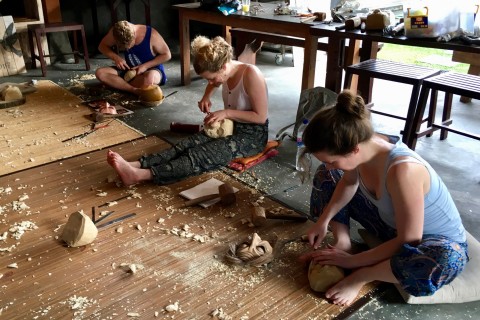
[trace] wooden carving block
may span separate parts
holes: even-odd
[[[309,266],[308,275],[310,286],[314,291],[319,292],[325,292],[331,287],[337,283],[344,278],[344,270],[336,266],[328,265],[321,265],[316,263],[312,261]]]
[[[86,245],[92,243],[95,239],[98,233],[98,230],[90,218],[86,215],[81,212],[76,212],[71,214],[62,232],[61,238],[68,246],[73,247],[77,247]]]

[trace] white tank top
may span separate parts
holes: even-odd
[[[248,111],[252,110],[249,97],[245,90],[243,83],[243,79],[245,71],[249,66],[247,64],[242,73],[241,79],[240,79],[235,87],[229,88],[227,83],[222,85],[222,96],[224,103],[224,109],[231,109],[244,111]]]

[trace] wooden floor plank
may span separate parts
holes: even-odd
[[[102,150],[55,162],[9,175],[3,178],[0,187],[0,201],[2,207],[0,234],[8,233],[0,245],[0,286],[0,314],[6,319],[32,319],[37,316],[48,319],[128,319],[128,313],[139,314],[141,319],[153,319],[156,311],[160,314],[156,319],[211,319],[212,312],[221,308],[226,315],[224,319],[320,319],[332,319],[346,309],[328,303],[322,296],[309,290],[305,266],[298,262],[298,255],[308,249],[308,245],[295,240],[277,251],[275,260],[265,267],[230,266],[223,259],[231,243],[239,243],[256,232],[264,239],[294,239],[305,233],[311,223],[298,223],[271,221],[264,227],[253,228],[242,222],[250,215],[250,206],[263,197],[257,191],[221,172],[208,173],[168,186],[144,184],[129,188],[119,187],[106,179],[114,172],[106,163],[106,151]],[[89,215],[92,208],[134,191],[138,198],[120,200],[114,207],[95,208],[98,215],[102,210],[115,211],[106,221],[135,211],[135,217],[99,230],[99,234],[93,244],[78,248],[68,248],[58,239],[62,226],[73,212],[82,210]],[[223,208],[218,204],[206,209],[199,207],[183,208],[184,201],[177,193],[212,177],[228,182],[239,189],[237,201],[233,206]],[[150,137],[112,147],[128,160],[137,159],[140,155],[160,150],[170,146],[161,139]],[[12,239],[11,226],[22,221],[34,222],[38,229],[26,231],[20,239]],[[187,224],[191,233],[206,237],[204,243],[173,234],[174,229],[184,229]],[[67,301],[74,296],[87,298],[91,302],[83,308],[73,310]],[[122,263],[143,265],[143,269],[134,274],[128,273],[119,267]],[[261,203],[267,210],[277,208],[288,209],[266,197]],[[18,211],[13,210],[13,203],[22,199],[29,208]],[[169,314],[163,308],[177,302],[180,310]],[[362,296],[373,289],[373,284],[362,289]],[[11,263],[17,263],[18,268],[7,268]],[[120,226],[124,227],[122,234],[115,231]],[[108,196],[99,196],[100,192],[106,192]]]
[[[0,154],[2,161],[0,168],[0,176],[53,161],[100,149],[123,142],[133,140],[144,135],[127,126],[123,122],[116,120],[109,122],[107,127],[100,129],[85,137],[63,142],[62,141],[83,133],[89,131],[93,122],[87,117],[92,113],[92,109],[82,104],[82,100],[63,88],[47,80],[40,80],[37,85],[38,90],[26,96],[27,102],[23,105],[16,107],[0,109],[0,135],[3,141],[0,145]]]

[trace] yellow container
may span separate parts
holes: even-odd
[[[459,26],[459,8],[454,4],[448,4],[443,1],[440,5],[440,1],[415,1],[404,4],[404,19],[405,35],[410,38],[421,38],[436,37],[458,30]]]

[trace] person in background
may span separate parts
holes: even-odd
[[[193,65],[196,73],[208,81],[204,95],[198,103],[198,107],[205,115],[203,124],[208,125],[228,118],[234,122],[233,134],[227,137],[213,138],[208,136],[202,131],[187,138],[170,148],[157,154],[143,156],[139,160],[128,162],[116,152],[108,151],[107,156],[107,161],[116,171],[125,185],[130,185],[145,181],[151,181],[160,185],[172,183],[194,175],[213,170],[226,165],[234,158],[245,157],[255,155],[263,151],[268,139],[268,98],[267,87],[264,76],[256,66],[239,61],[233,59],[233,49],[222,37],[211,39],[198,35],[192,42]],[[218,87],[222,87],[223,109],[213,111],[210,99]]]
[[[116,89],[129,92],[137,95],[139,88],[143,88],[153,84],[164,85],[167,79],[164,69],[163,63],[171,59],[171,51],[161,35],[153,28],[149,26],[133,24],[127,21],[117,21],[101,41],[98,48],[101,53],[112,60],[116,66],[99,67],[96,71],[96,76],[98,80],[107,85]],[[128,70],[135,70],[133,78],[125,80],[125,76]],[[123,57],[113,50],[115,46],[117,50],[124,51]]]
[[[338,95],[336,105],[318,112],[310,122],[303,134],[306,151],[322,162],[314,177],[311,201],[311,215],[319,218],[308,232],[308,240],[315,250],[300,257],[303,261],[314,261],[321,264],[334,265],[353,271],[326,292],[326,297],[337,305],[351,305],[364,284],[375,280],[398,284],[408,293],[414,296],[425,296],[433,294],[444,285],[449,283],[462,272],[468,260],[466,233],[459,213],[447,188],[433,168],[421,157],[402,143],[398,137],[389,137],[374,133],[369,112],[362,98],[349,91],[344,91]],[[350,237],[350,218],[354,219],[370,233],[381,239],[382,243],[376,247],[360,253],[353,253]],[[334,236],[334,242],[323,249],[318,249],[326,235],[329,226]]]

